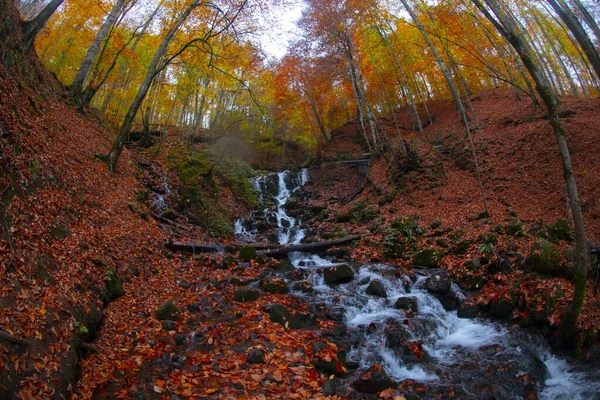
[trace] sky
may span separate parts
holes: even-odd
[[[286,53],[289,43],[296,36],[300,34],[300,30],[295,23],[300,19],[304,4],[300,1],[296,1],[285,5],[276,7],[269,11],[269,15],[264,18],[263,23],[264,32],[260,37],[261,47],[270,58],[275,59],[281,59]]]

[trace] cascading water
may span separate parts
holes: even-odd
[[[235,236],[239,241],[256,242],[257,232],[268,228],[275,229],[278,244],[299,244],[305,236],[305,231],[298,228],[298,220],[288,215],[284,207],[293,193],[297,191],[309,181],[309,174],[307,168],[297,172],[285,171],[260,177],[254,181],[254,185],[259,197],[259,202],[268,206],[261,212],[255,212],[249,220],[237,220],[234,229]],[[270,202],[274,205],[264,204]]]
[[[399,382],[410,380],[423,383],[437,392],[455,392],[457,398],[474,399],[486,398],[509,399],[526,397],[523,381],[528,376],[535,376],[540,399],[600,399],[600,371],[577,365],[576,361],[567,361],[551,354],[543,338],[503,324],[480,319],[459,319],[455,311],[446,311],[438,299],[428,292],[426,284],[428,278],[441,272],[426,270],[417,272],[415,282],[404,276],[399,276],[396,267],[380,264],[366,264],[354,267],[356,277],[349,283],[332,287],[325,284],[322,270],[337,264],[320,256],[293,252],[289,257],[296,269],[302,270],[314,289],[309,293],[295,290],[291,293],[313,304],[325,304],[332,313],[339,315],[347,330],[344,340],[350,349],[346,360],[360,373],[375,364],[381,365],[387,374]],[[255,185],[263,202],[270,196],[275,204],[258,215],[262,221],[238,221],[235,228],[239,238],[254,240],[265,220],[276,230],[279,244],[299,243],[305,235],[305,231],[297,227],[298,222],[287,214],[284,207],[291,195],[308,181],[308,170],[295,174],[288,171],[256,179]],[[374,281],[380,282],[387,296],[377,297],[366,293],[368,285]],[[403,298],[414,303],[416,308],[412,310],[398,309],[395,302]],[[416,343],[425,355],[417,358],[410,345]],[[452,283],[451,290],[458,299],[464,296],[458,287]]]

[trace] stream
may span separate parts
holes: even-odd
[[[375,263],[360,264],[351,262],[355,277],[351,282],[332,287],[325,283],[322,270],[338,264],[320,256],[293,252],[289,257],[295,268],[302,271],[314,290],[290,292],[312,304],[325,304],[332,314],[337,314],[346,327],[346,332],[341,339],[349,350],[347,354],[347,364],[351,374],[357,377],[375,364],[380,365],[387,375],[399,383],[409,380],[426,386],[425,398],[430,398],[437,393],[454,393],[457,399],[512,399],[529,398],[537,389],[539,399],[600,399],[600,371],[592,366],[552,354],[544,338],[508,324],[479,318],[471,319],[458,318],[456,311],[446,311],[439,300],[427,288],[429,277],[439,277],[441,270],[416,270],[415,277],[411,280],[394,266]],[[260,177],[254,183],[265,209],[252,214],[248,219],[236,221],[235,232],[239,241],[254,242],[259,234],[268,234],[271,240],[283,244],[299,244],[306,235],[301,223],[287,214],[284,207],[290,196],[309,181],[308,169],[297,172],[284,171]],[[367,294],[367,289],[372,281],[380,282],[384,292],[381,297]],[[449,291],[458,299],[464,299],[465,295],[458,286],[452,283]],[[423,351],[423,357],[415,356],[413,343]]]

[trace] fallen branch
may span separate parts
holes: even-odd
[[[21,345],[27,345],[28,343],[24,340],[17,338],[5,332],[0,330],[0,339],[13,343]]]
[[[360,240],[364,235],[355,235],[340,239],[323,242],[306,244],[292,245],[258,252],[261,254],[275,258],[284,256],[292,252],[302,252],[311,253],[320,252],[336,246],[346,245],[356,240]]]
[[[195,243],[175,242],[171,240],[164,245],[170,250],[174,252],[180,252],[196,254],[207,253],[223,253],[221,252],[236,253],[243,246],[251,246],[258,250],[268,250],[281,247],[280,246],[257,243],[244,245],[238,244],[224,245],[200,243]]]

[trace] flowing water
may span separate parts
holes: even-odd
[[[381,264],[353,265],[355,276],[352,282],[334,287],[325,284],[322,270],[337,264],[316,255],[293,253],[289,256],[293,265],[304,272],[314,289],[312,293],[292,292],[313,304],[325,304],[332,313],[337,313],[347,328],[343,340],[349,349],[347,357],[348,366],[353,366],[357,375],[375,364],[381,365],[387,374],[398,382],[409,380],[425,384],[429,393],[448,393],[455,390],[457,398],[474,399],[488,398],[499,399],[513,399],[524,398],[534,389],[538,390],[540,399],[600,399],[600,372],[593,367],[553,355],[542,336],[525,333],[519,328],[483,319],[460,319],[455,311],[446,311],[438,299],[427,291],[426,284],[428,277],[441,271],[424,270],[416,273],[416,279],[411,280],[392,266]],[[262,177],[254,183],[263,203],[268,203],[267,198],[274,200],[265,210],[253,214],[252,219],[236,222],[237,238],[254,241],[259,231],[273,230],[280,244],[299,243],[305,236],[305,231],[299,227],[301,222],[287,215],[284,206],[292,194],[303,186],[309,179],[307,170],[296,173],[287,171]],[[367,286],[374,280],[381,282],[387,295],[384,299],[366,294]],[[396,300],[405,297],[416,304],[416,312],[395,308]],[[418,358],[406,343],[414,343],[421,347],[424,355]],[[465,296],[454,283],[450,289],[459,300]],[[536,383],[527,386],[527,380],[533,377]]]

